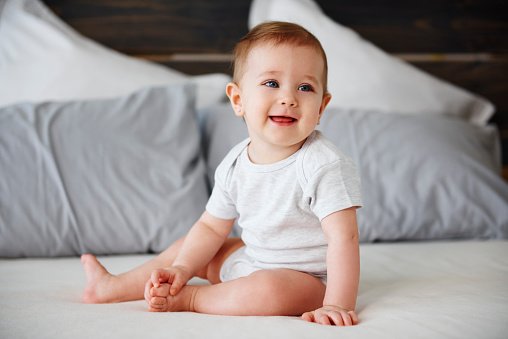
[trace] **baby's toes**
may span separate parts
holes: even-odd
[[[163,297],[152,297],[150,300],[149,306],[149,310],[152,311],[164,312],[167,311],[168,307],[167,299]]]
[[[152,297],[150,300],[150,305],[156,307],[162,307],[167,304],[167,299],[164,297]]]

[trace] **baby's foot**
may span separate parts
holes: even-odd
[[[194,286],[184,286],[176,296],[171,296],[169,292],[171,284],[164,283],[157,287],[152,287],[150,292],[151,298],[147,305],[150,312],[170,312],[193,311],[193,300],[198,287]]]
[[[114,292],[113,283],[114,276],[109,273],[99,262],[94,255],[88,254],[81,255],[81,260],[87,279],[87,283],[82,296],[82,301],[85,303],[106,303],[115,301],[113,293]]]

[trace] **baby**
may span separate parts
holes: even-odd
[[[300,315],[304,320],[327,325],[349,326],[359,322],[355,310],[359,279],[359,250],[356,208],[361,206],[359,179],[354,164],[315,129],[331,97],[327,90],[327,63],[325,54],[318,40],[310,33],[298,25],[282,22],[269,22],[258,25],[239,41],[234,52],[234,81],[226,86],[226,91],[236,115],[243,118],[250,137],[233,148],[218,167],[215,174],[215,185],[205,211],[186,236],[153,259],[130,271],[116,276],[111,274],[90,254],[81,256],[88,282],[82,300],[89,303],[118,302],[145,298],[150,311],[187,311],[226,315]],[[211,284],[195,286],[186,284],[194,275],[208,280]],[[242,238],[228,238],[236,219],[242,230]]]

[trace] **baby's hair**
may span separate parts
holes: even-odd
[[[252,48],[257,45],[263,43],[270,43],[276,46],[282,44],[287,44],[295,46],[308,46],[316,49],[322,56],[324,63],[323,85],[325,94],[327,91],[327,75],[328,71],[326,55],[319,40],[311,33],[301,26],[293,23],[276,21],[272,21],[259,24],[250,30],[236,45],[233,52],[233,81],[238,84],[244,72],[244,66],[248,55]]]

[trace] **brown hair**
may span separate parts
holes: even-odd
[[[325,94],[327,91],[327,75],[328,71],[326,55],[318,39],[311,33],[301,26],[294,23],[275,21],[261,23],[253,28],[236,44],[233,53],[233,81],[238,84],[244,72],[244,66],[249,53],[254,46],[261,43],[272,43],[273,45],[286,44],[290,44],[296,46],[307,46],[315,48],[322,56],[324,63],[323,85]]]

